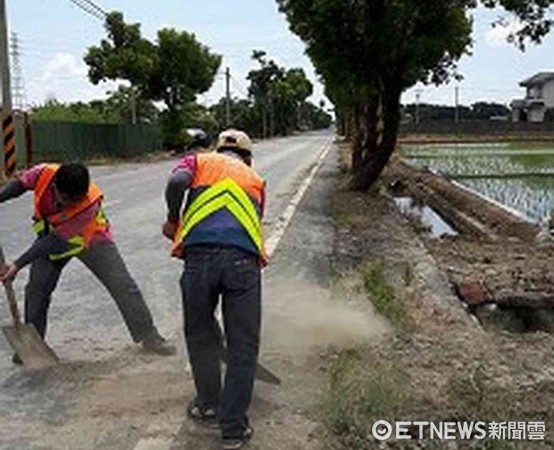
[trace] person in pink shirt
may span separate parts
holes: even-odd
[[[34,227],[37,237],[32,246],[13,262],[0,268],[0,281],[13,280],[22,267],[31,264],[30,275],[25,291],[25,322],[34,324],[41,337],[45,337],[47,325],[47,314],[53,292],[63,269],[73,257],[79,258],[108,290],[118,307],[134,341],[141,342],[144,348],[159,354],[170,355],[175,353],[175,347],[167,342],[159,333],[153,323],[153,319],[140,290],[127,269],[114,242],[111,226],[105,215],[102,207],[103,195],[99,188],[92,182],[87,168],[81,163],[56,165],[41,164],[19,174],[18,178],[6,184],[0,191],[0,204],[30,191],[34,192]],[[14,355],[13,362],[21,363],[18,356]]]

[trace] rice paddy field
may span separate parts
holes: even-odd
[[[509,143],[503,144],[443,144],[403,145],[399,153],[410,163],[418,167],[425,167],[434,172],[442,174],[455,181],[518,212],[530,221],[541,222],[548,218],[554,207],[554,145]]]

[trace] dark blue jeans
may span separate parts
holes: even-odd
[[[215,408],[218,412],[223,437],[238,437],[248,425],[247,411],[251,402],[259,344],[261,317],[261,273],[258,256],[234,247],[198,245],[185,248],[185,267],[181,282],[184,316],[184,331],[197,394],[196,403],[201,408]],[[227,369],[222,389],[221,382],[221,356],[224,340],[227,347]],[[223,320],[225,335],[224,339],[214,313],[221,296]]]

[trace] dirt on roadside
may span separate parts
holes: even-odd
[[[473,313],[476,306],[465,304],[460,297],[459,284],[473,282],[491,296],[487,302],[494,304],[500,299],[514,299],[514,293],[533,293],[524,299],[530,303],[540,297],[544,302],[552,292],[554,249],[551,241],[531,240],[538,230],[514,217],[504,220],[504,212],[484,204],[480,197],[468,201],[466,195],[444,188],[448,184],[432,178],[427,184],[425,177],[406,168],[392,163],[379,184],[368,193],[349,192],[345,183],[338,187],[332,200],[337,229],[335,244],[336,269],[338,273],[350,273],[360,291],[364,291],[374,304],[380,304],[394,292],[396,310],[403,308],[409,319],[395,326],[396,332],[393,338],[333,354],[328,366],[329,384],[322,409],[333,447],[339,449],[549,449],[554,447],[554,413],[552,405],[554,397],[554,337],[543,329],[535,330],[529,327],[509,332],[505,328],[483,326]],[[501,440],[490,437],[484,439],[441,441],[429,439],[379,442],[372,435],[372,424],[381,419],[392,421],[424,421],[545,422],[545,440]],[[409,190],[411,183],[443,205],[454,205],[457,213],[476,223],[476,232],[465,231],[454,237],[432,238],[422,226],[416,226],[397,209],[389,188],[392,180]],[[384,280],[375,277],[375,264],[382,264]],[[399,314],[385,308],[384,312],[394,324]],[[409,429],[413,437],[418,430]]]

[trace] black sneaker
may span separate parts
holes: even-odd
[[[12,357],[12,363],[18,365],[23,365],[23,362],[17,353],[14,353]]]
[[[194,401],[187,408],[187,412],[189,417],[199,424],[208,428],[213,429],[219,429],[219,424],[216,411],[212,408],[203,409],[198,406]]]
[[[158,334],[155,334],[146,338],[142,342],[142,347],[147,351],[161,355],[167,356],[176,355],[176,350],[175,346],[171,344]]]
[[[235,450],[241,448],[249,442],[253,435],[254,431],[252,427],[248,426],[242,433],[241,437],[224,437],[222,440],[222,448],[225,450]]]

